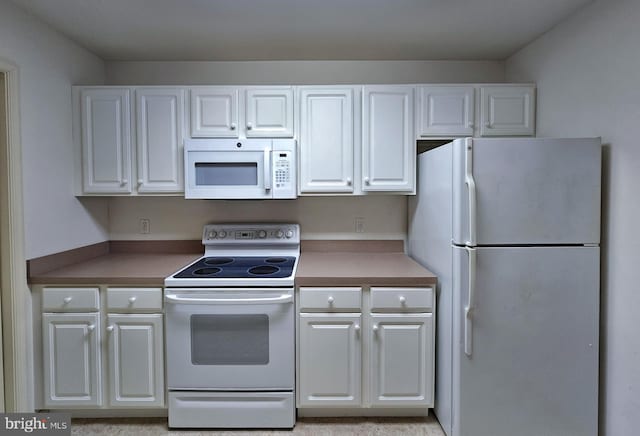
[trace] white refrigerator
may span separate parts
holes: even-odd
[[[457,140],[419,155],[417,195],[409,200],[408,254],[438,276],[437,306],[435,414],[448,436],[595,436],[598,432],[598,362],[600,266],[601,143],[599,138],[577,139],[466,139]]]

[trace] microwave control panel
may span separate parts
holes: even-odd
[[[293,151],[273,150],[272,155],[272,168],[273,172],[272,176],[273,184],[273,198],[295,198],[296,194],[295,177],[295,168],[294,153]]]

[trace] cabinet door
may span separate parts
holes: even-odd
[[[298,353],[299,357],[299,405],[304,406],[336,406],[345,405],[356,406],[361,404],[361,361],[360,314],[313,314],[301,313],[299,320],[300,324]]]
[[[58,314],[46,313],[42,315],[43,331],[43,355],[45,407],[52,408],[87,406],[101,406],[100,362],[99,345],[100,341],[99,313],[62,313]]]
[[[236,138],[239,136],[238,129],[238,88],[212,87],[199,87],[191,89],[191,109],[190,113],[191,121],[191,137],[227,137]]]
[[[353,192],[353,155],[354,151],[353,94],[353,89],[303,89],[300,93],[301,104],[300,109],[300,174],[301,192]]]
[[[533,136],[535,131],[535,88],[531,86],[485,86],[480,88],[481,97],[480,124],[480,136]]]
[[[82,89],[81,94],[81,131],[83,182],[83,192],[108,194],[113,193],[131,193],[131,143],[130,120],[130,93],[128,89],[116,88],[104,89]]]
[[[183,191],[184,178],[183,173],[184,108],[184,91],[180,89],[143,89],[136,90],[137,122],[137,165],[138,173],[137,188],[139,193],[158,193]]]
[[[164,370],[163,347],[163,329],[162,314],[109,314],[107,327],[109,356],[109,367],[110,405],[117,407],[135,406],[140,407],[161,407],[164,403]]]
[[[413,127],[413,87],[403,86],[364,86],[363,91],[363,130],[362,134],[363,162],[362,166],[363,186],[363,191],[396,191],[400,192],[413,191],[414,187],[416,147],[415,134]]]
[[[293,111],[294,100],[292,87],[277,87],[272,88],[250,88],[246,90],[246,137],[293,137],[293,128],[294,124]]]
[[[474,96],[474,86],[420,86],[418,90],[418,136],[424,137],[435,136],[473,136]]]
[[[393,314],[385,315],[371,314],[371,328],[370,332],[371,354],[371,404],[378,406],[433,406],[433,335],[432,314],[420,313],[422,314]]]

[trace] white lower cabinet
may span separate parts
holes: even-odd
[[[433,315],[429,313],[420,313],[416,314],[371,314],[370,342],[371,346],[371,380],[370,401],[373,406],[414,406],[418,405],[431,406],[433,397],[433,383],[430,379],[433,365]]]
[[[164,403],[163,334],[163,314],[108,314],[107,319],[109,378],[109,393],[110,405],[115,407],[138,406],[149,407],[154,406],[161,407]]]
[[[432,288],[395,288],[387,287],[359,288],[335,287],[331,288],[301,287],[299,291],[298,342],[298,408],[356,408],[433,407],[434,363],[434,304]]]
[[[51,408],[86,406],[101,406],[102,389],[100,377],[100,355],[99,350],[100,338],[99,313],[46,313],[42,315],[43,329],[44,387],[45,398],[44,405]]]
[[[316,405],[335,406],[346,405],[359,406],[361,401],[361,314],[342,314],[326,313],[320,314],[302,313],[299,319],[299,345],[298,350],[300,358],[299,387],[300,405]]]
[[[162,288],[107,288],[101,292],[99,287],[78,288],[74,287],[43,287],[42,292],[42,333],[43,407],[52,409],[95,408],[118,408],[127,407],[142,408],[163,407],[165,403],[164,367],[163,313],[150,313],[162,311]],[[100,307],[106,307],[108,313],[100,312]]]

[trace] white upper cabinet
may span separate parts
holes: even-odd
[[[532,85],[524,86],[502,85],[498,86],[480,86],[480,136],[532,136],[535,132],[535,89]]]
[[[349,193],[353,192],[354,164],[354,92],[352,88],[301,88],[300,93],[300,192],[342,192]]]
[[[292,87],[261,87],[259,88],[248,88],[246,91],[246,120],[245,129],[246,137],[293,137],[294,118],[293,115],[294,96]]]
[[[131,139],[130,90],[121,88],[95,88],[82,90],[80,94],[82,167],[82,192],[90,194],[113,193],[130,193],[132,189],[131,180]]]
[[[239,121],[239,88],[215,87],[203,87],[191,88],[190,92],[191,106],[191,137],[226,137],[235,138],[239,137],[239,131],[238,127]]]
[[[365,195],[381,193],[412,195],[415,190],[416,139],[448,139],[467,136],[533,136],[535,132],[535,84],[423,84],[405,85],[242,86],[211,86],[73,87],[74,137],[77,153],[76,195],[174,195],[184,192],[183,142],[186,137],[209,138],[295,138],[298,142],[300,175],[297,188],[301,195]]]
[[[419,86],[417,90],[418,94],[417,111],[418,137],[426,137],[439,136],[443,137],[454,136],[473,136],[474,128],[474,86],[450,86],[430,85],[428,86]]]
[[[417,85],[418,95],[416,109],[416,135],[418,139],[440,138],[444,139],[469,136],[535,136],[535,84],[498,84],[486,85],[470,84],[468,85]],[[478,99],[473,98],[479,95]]]
[[[414,86],[395,85],[363,86],[362,153],[362,190],[367,191],[385,191],[410,192],[414,190],[415,182],[415,170],[416,144],[414,133],[413,119],[414,109]]]
[[[191,126],[191,137],[234,138],[267,137],[275,138],[280,137],[293,137],[294,119],[294,93],[292,87],[234,87],[205,86],[190,88]]]
[[[177,88],[144,88],[136,90],[137,121],[136,125],[137,137],[137,191],[143,193],[182,192],[184,183],[183,170],[183,152],[185,108],[184,99],[184,90]]]
[[[80,123],[74,132],[82,155],[78,159],[80,171],[78,195],[174,194],[183,192],[183,143],[185,136],[185,92],[184,88],[154,87],[122,88],[115,87],[75,87],[74,92],[75,121]],[[135,108],[132,109],[132,92],[135,96]]]

